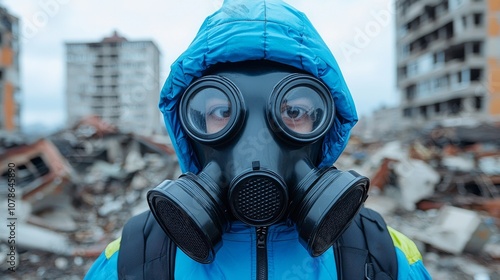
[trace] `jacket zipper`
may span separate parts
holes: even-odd
[[[267,227],[259,227],[256,229],[257,237],[257,280],[267,280],[268,278],[268,271],[267,248]]]

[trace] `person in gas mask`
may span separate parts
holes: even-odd
[[[175,62],[161,92],[160,107],[183,173],[178,179],[167,180],[147,193],[150,210],[131,219],[124,228],[121,238],[110,244],[88,272],[85,279],[431,279],[414,243],[396,230],[389,228],[376,212],[363,207],[369,189],[369,180],[356,172],[337,170],[333,164],[346,146],[350,130],[357,121],[355,106],[335,59],[306,16],[280,0],[226,0],[220,10],[207,18],[191,45]]]

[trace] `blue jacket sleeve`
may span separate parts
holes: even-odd
[[[426,269],[421,259],[416,261],[412,263],[409,262],[405,255],[405,253],[398,248],[396,248],[398,263],[398,280],[428,280],[432,279],[432,278]]]
[[[398,280],[428,280],[432,279],[429,273],[425,267],[420,253],[414,242],[407,237],[401,233],[395,230],[390,227],[388,227],[390,233],[394,244],[396,248],[397,257],[398,261]]]
[[[114,242],[119,244],[120,239],[116,241],[109,244],[104,252],[98,257],[89,270],[83,280],[118,280],[117,266],[118,254],[118,248],[120,247],[112,246]]]

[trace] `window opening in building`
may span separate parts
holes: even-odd
[[[406,118],[411,118],[412,116],[412,108],[404,108],[403,111],[403,116]]]
[[[475,13],[473,16],[474,20],[474,25],[477,26],[482,26],[483,24],[483,14],[479,13]]]
[[[17,172],[16,176],[17,176],[16,180],[16,184],[20,187],[22,188],[27,186],[28,184],[34,180],[35,180],[35,176],[31,170],[25,165],[24,164],[20,164],[17,168]]]
[[[446,39],[451,39],[454,35],[454,33],[453,22],[448,23],[445,27],[444,25],[444,27]]]
[[[481,96],[475,96],[474,99],[474,109],[475,107],[476,111],[479,111],[484,108],[483,107],[484,98]]]
[[[444,51],[440,51],[433,54],[433,63],[437,65],[439,65],[445,62],[445,55]]]
[[[482,73],[482,69],[471,69],[470,72],[470,80],[473,81],[480,81],[481,79]]]
[[[400,76],[404,78],[405,77],[407,76],[407,66],[405,65],[406,66],[399,67],[399,71],[398,71]]]
[[[41,156],[37,156],[33,158],[30,161],[35,167],[37,171],[39,176],[43,176],[49,173],[50,171],[49,167],[47,166],[45,162],[42,158]]]
[[[473,42],[472,45],[472,53],[477,54],[481,54],[482,52],[482,42]]]
[[[427,114],[427,106],[421,106],[420,109],[420,115],[425,119],[427,119],[428,115]]]
[[[424,14],[428,20],[429,19],[431,21],[435,20],[435,9],[437,9],[433,6],[427,5],[424,8]]]
[[[436,113],[440,113],[441,111],[441,103],[435,103],[434,106],[434,112]]]
[[[462,110],[462,99],[458,98],[457,99],[453,99],[448,101],[448,111],[450,115],[455,115],[459,114]]]

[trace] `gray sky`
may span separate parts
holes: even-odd
[[[22,108],[21,123],[28,126],[39,125],[53,128],[63,125],[66,117],[65,113],[64,92],[65,85],[64,42],[99,41],[116,30],[130,40],[154,40],[162,53],[161,85],[167,76],[172,63],[187,47],[194,37],[204,19],[221,6],[223,0],[185,0],[181,1],[165,0],[84,0],[0,0],[7,9],[21,20],[21,78]],[[394,11],[391,4],[394,0],[288,0],[288,2],[306,14],[335,55],[354,98],[360,115],[366,115],[383,105],[396,105],[399,99],[396,89],[395,80]]]

